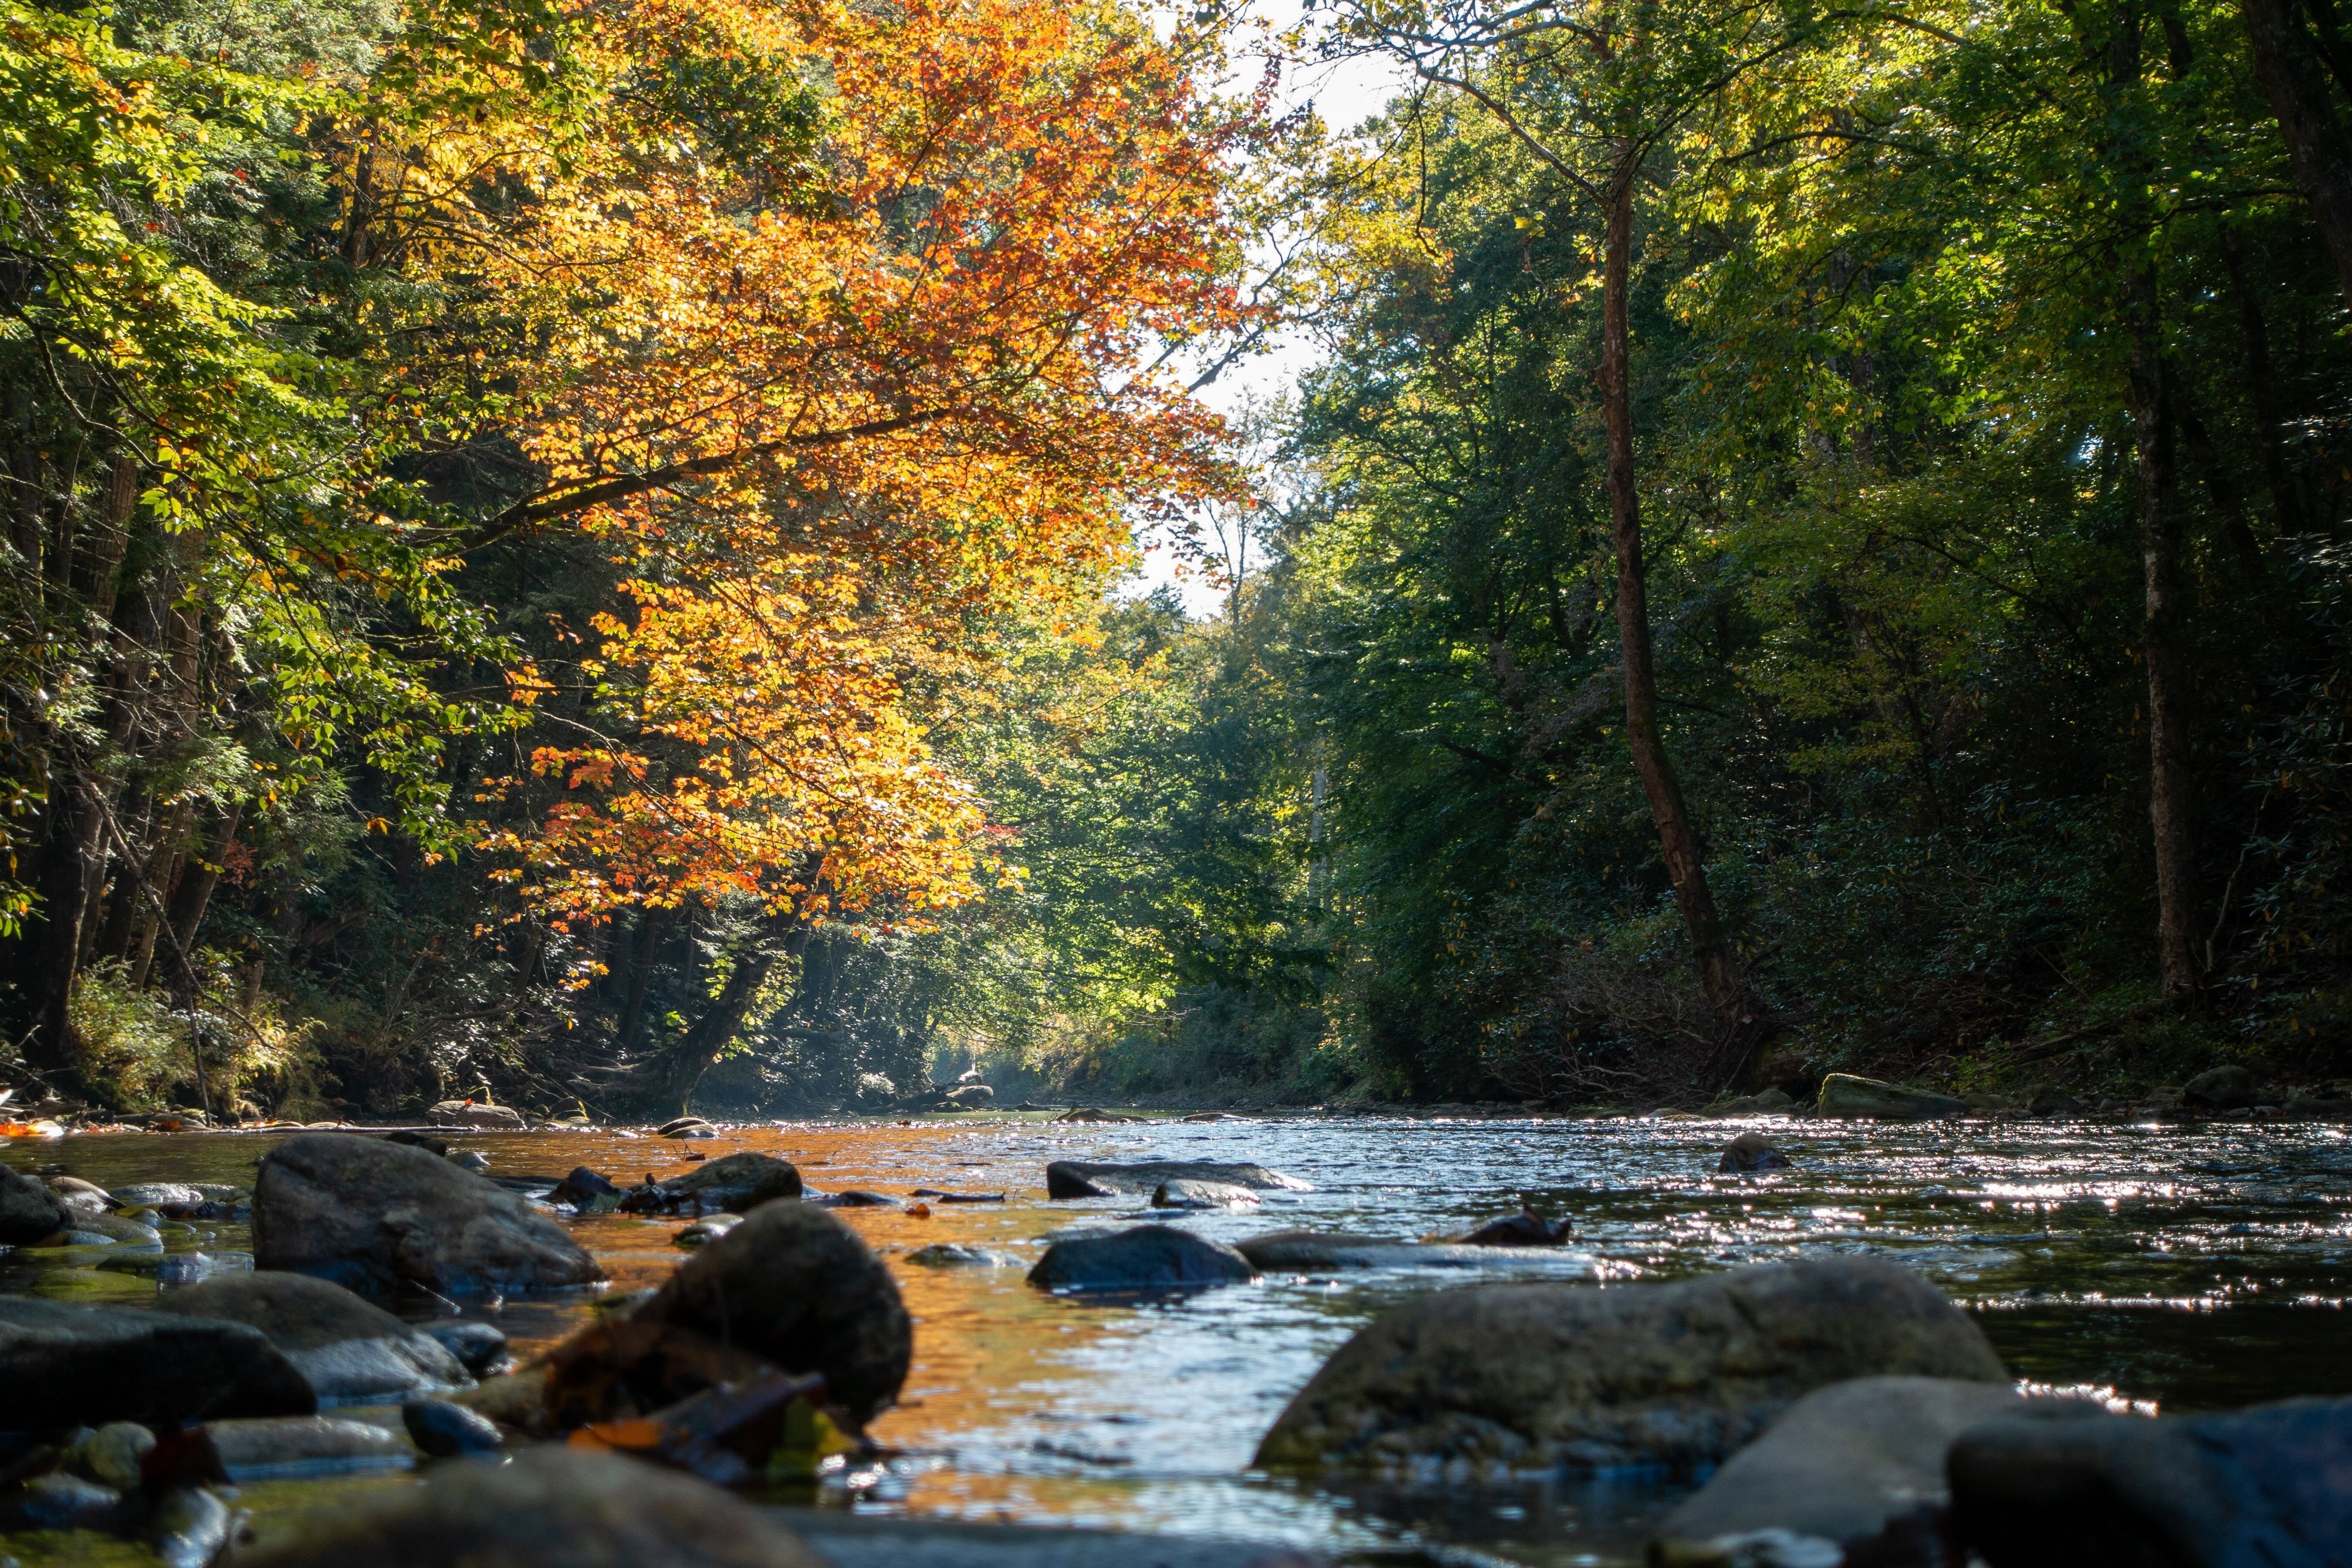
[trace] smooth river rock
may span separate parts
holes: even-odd
[[[1115,1232],[1072,1237],[1053,1243],[1027,1276],[1028,1283],[1040,1288],[1071,1290],[1160,1289],[1194,1288],[1244,1282],[1256,1277],[1256,1269],[1238,1250],[1166,1225],[1146,1225]]]
[[[789,1162],[746,1151],[709,1161],[684,1174],[661,1183],[627,1191],[619,1206],[627,1213],[743,1213],[774,1200],[798,1198],[803,1193],[801,1173]]]
[[[1492,1248],[1452,1243],[1421,1243],[1287,1229],[1244,1238],[1233,1245],[1258,1269],[1268,1272],[1317,1272],[1335,1269],[1400,1267],[1489,1268],[1498,1258]]]
[[[1256,1192],[1247,1187],[1225,1183],[1180,1179],[1162,1182],[1151,1194],[1150,1207],[1181,1210],[1204,1210],[1255,1208],[1261,1204]]]
[[[316,1415],[312,1416],[210,1421],[203,1430],[229,1480],[238,1484],[268,1479],[299,1479],[412,1468],[417,1452],[403,1434],[369,1422]]]
[[[1211,1162],[1152,1162],[1131,1163],[1096,1163],[1066,1161],[1050,1163],[1045,1171],[1048,1197],[1056,1198],[1149,1194],[1163,1184],[1171,1181],[1191,1181],[1228,1184],[1254,1190],[1312,1190],[1310,1184],[1253,1163],[1224,1163]]]
[[[696,1252],[632,1317],[635,1321],[682,1328],[759,1355],[789,1373],[822,1373],[827,1380],[827,1398],[862,1424],[895,1398],[906,1376],[912,1354],[912,1328],[892,1274],[858,1235],[827,1212],[791,1200],[756,1208],[744,1221]]]
[[[467,1367],[439,1342],[331,1281],[292,1273],[257,1271],[220,1275],[158,1298],[155,1310],[185,1317],[216,1319],[248,1324],[263,1332],[303,1374],[322,1402],[345,1404],[399,1399],[469,1384]]]
[[[1827,1119],[1939,1120],[1966,1116],[1969,1108],[1964,1100],[1948,1095],[1905,1087],[1848,1074],[1831,1073],[1822,1081],[1815,1113]]]
[[[314,1275],[370,1296],[388,1297],[418,1286],[446,1297],[492,1292],[511,1294],[593,1283],[606,1278],[600,1265],[556,1222],[503,1188],[415,1147],[351,1135],[321,1132],[296,1136],[263,1159],[255,1190],[253,1226],[257,1267]]]
[[[523,1116],[512,1108],[476,1103],[469,1100],[451,1100],[436,1103],[429,1109],[428,1119],[435,1126],[507,1130],[520,1130],[525,1125]]]
[[[299,1370],[258,1331],[243,1323],[186,1318],[135,1308],[80,1305],[30,1298],[0,1298],[0,1385],[9,1424],[67,1427],[130,1421],[151,1427],[219,1417],[312,1414],[317,1397]]]
[[[1833,1384],[1808,1394],[1759,1438],[1734,1455],[1706,1486],[1663,1519],[1648,1550],[1649,1568],[1756,1568],[1777,1561],[1934,1565],[1942,1560],[1933,1545],[1947,1501],[1944,1461],[1953,1440],[1970,1426],[2013,1413],[2027,1404],[2010,1388],[1997,1384],[1916,1377],[1868,1377]]]
[[[2089,1420],[2013,1417],[1976,1426],[1954,1442],[1948,1462],[1955,1533],[1995,1568],[2069,1568],[2094,1563],[2145,1568],[2336,1568],[2352,1562],[2352,1398],[2294,1400],[2225,1415],[2152,1418],[2102,1414]]]
[[[509,1464],[457,1463],[436,1468],[424,1484],[341,1499],[308,1513],[268,1521],[257,1549],[239,1555],[239,1568],[828,1568],[824,1560],[761,1510],[700,1480],[632,1459],[562,1448],[530,1451]]]
[[[2243,1066],[2227,1065],[2205,1070],[2189,1079],[2182,1088],[2182,1100],[2192,1105],[2213,1110],[2239,1110],[2256,1103],[2258,1085],[2253,1074]]]
[[[1871,1258],[1834,1258],[1754,1268],[1673,1283],[1612,1286],[1542,1283],[1481,1285],[1433,1293],[1391,1310],[1343,1344],[1292,1401],[1260,1444],[1256,1464],[1279,1467],[1341,1467],[1375,1471],[1659,1466],[1680,1473],[1722,1461],[1813,1389],[1854,1377],[1893,1373],[2000,1383],[2006,1374],[1976,1323],[1909,1270]]]
[[[68,1217],[78,1217],[62,1200],[35,1178],[0,1167],[0,1246],[19,1246],[39,1241],[67,1227]]]

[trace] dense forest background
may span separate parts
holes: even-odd
[[[1267,37],[1210,9],[1181,26],[1114,5],[918,0],[879,5],[164,0],[84,12],[10,1],[0,51],[0,370],[10,545],[1,597],[8,1074],[120,1107],[392,1115],[453,1094],[596,1113],[882,1107],[975,1066],[1003,1093],[1241,1102],[1457,1099],[1648,1105],[1849,1069],[1959,1087],[2146,1085],[2224,1060],[2325,1078],[2352,1054],[2351,357],[2352,50],[2327,0],[1874,5],[1328,5]],[[1276,111],[1243,52],[1384,59],[1410,87],[1355,130]],[[1292,395],[1227,425],[1194,395],[1284,331],[1327,351]],[[1211,616],[1133,588],[1130,527],[1174,550],[1222,598]]]

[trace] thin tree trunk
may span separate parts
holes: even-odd
[[[186,868],[173,896],[165,921],[165,970],[184,1005],[193,999],[199,981],[190,963],[213,894],[241,819],[241,805],[232,805],[220,814],[200,856],[194,858]]]
[[[2189,689],[2181,646],[2179,566],[2180,527],[2174,411],[2169,368],[2163,352],[2157,278],[2152,265],[2134,268],[2126,282],[2133,318],[2128,409],[2134,423],[2144,575],[2143,639],[2148,682],[2151,773],[2149,800],[2158,898],[2158,957],[2164,994],[2178,1003],[2192,1002],[2200,986],[2194,943],[2195,906],[2194,847],[2189,739]]]
[[[633,1050],[640,1037],[650,976],[654,967],[659,936],[670,917],[667,909],[651,906],[644,910],[637,936],[617,1038],[622,1052]]]
[[[2277,529],[2282,538],[2295,538],[2305,531],[2302,509],[2284,441],[2284,416],[2279,402],[2268,342],[2266,323],[2259,299],[2248,279],[2243,254],[2226,228],[2221,232],[2220,248],[2237,306],[2244,351],[2247,396],[2254,417],[2266,481],[2271,491]]]
[[[788,917],[770,917],[738,961],[718,997],[676,1045],[664,1054],[643,1095],[649,1104],[682,1114],[696,1086],[720,1052],[740,1032],[749,1009],[778,962],[797,957],[807,945],[807,928],[796,926],[780,935],[777,929]]]
[[[2335,114],[2329,86],[2294,22],[2288,0],[2240,0],[2250,43],[2255,76],[2278,121],[2296,183],[2309,203],[2339,276],[2339,286],[2348,306],[2352,304],[2352,150]]]
[[[1758,1037],[1763,1011],[1750,991],[1716,908],[1688,810],[1660,731],[1635,468],[1631,384],[1629,305],[1636,153],[1622,147],[1607,193],[1601,384],[1607,438],[1606,473],[1617,569],[1616,607],[1622,660],[1628,738],[1706,996],[1724,1023],[1727,1047],[1707,1066],[1725,1083],[1741,1072]]]

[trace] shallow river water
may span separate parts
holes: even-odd
[[[1637,1562],[1644,1529],[1683,1489],[1635,1476],[1417,1493],[1266,1477],[1248,1469],[1256,1439],[1332,1349],[1381,1309],[1414,1294],[1494,1278],[1553,1278],[1613,1285],[1808,1256],[1872,1253],[1908,1264],[1972,1310],[2018,1379],[2180,1412],[2352,1390],[2352,1129],[2328,1125],[1867,1124],[1317,1117],[1075,1126],[996,1115],[760,1125],[690,1144],[614,1131],[453,1134],[453,1145],[487,1153],[492,1175],[556,1177],[583,1163],[626,1183],[685,1170],[685,1156],[756,1150],[794,1160],[814,1190],[1004,1192],[1006,1204],[835,1211],[889,1259],[917,1324],[915,1363],[899,1404],[873,1430],[894,1457],[827,1487],[826,1506],[978,1520],[1089,1524],[1293,1542],[1354,1563],[1504,1563],[1556,1567]],[[1212,1237],[1298,1226],[1408,1239],[1457,1233],[1526,1202],[1577,1222],[1568,1247],[1504,1255],[1491,1267],[1289,1276],[1155,1302],[1106,1302],[1044,1295],[1022,1276],[1055,1231],[1152,1217],[1135,1198],[1047,1202],[1042,1173],[1049,1160],[1252,1160],[1314,1184],[1312,1192],[1271,1194],[1261,1211],[1175,1220]],[[68,1172],[110,1186],[145,1179],[249,1183],[270,1134],[77,1135],[0,1149],[17,1169]],[[131,1302],[154,1295],[158,1260],[89,1250],[0,1255],[0,1291]],[[680,1224],[599,1215],[575,1224],[623,1290],[656,1282],[685,1256],[669,1244]],[[468,1306],[525,1349],[567,1334],[590,1310],[584,1298]],[[1715,1175],[1717,1151],[1738,1130],[1766,1131],[1798,1165],[1755,1179]],[[934,1268],[907,1263],[908,1253],[937,1240],[985,1246],[1018,1260],[1015,1267]],[[240,1500],[266,1522],[324,1483],[269,1483]],[[241,1227],[205,1225],[168,1238],[172,1251],[246,1249]],[[98,1559],[54,1538],[37,1552],[0,1537],[25,1563]]]

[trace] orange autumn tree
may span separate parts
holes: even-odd
[[[1262,103],[1217,98],[1202,38],[1158,39],[1139,11],[994,0],[759,5],[734,0],[640,0],[632,5],[547,13],[539,31],[427,29],[413,47],[480,52],[482,91],[445,101],[422,89],[353,139],[354,211],[446,287],[416,310],[416,340],[439,345],[389,374],[383,417],[432,408],[418,447],[502,437],[519,449],[530,486],[451,542],[454,553],[563,530],[608,552],[621,596],[593,621],[592,702],[530,755],[530,773],[562,789],[544,815],[485,829],[531,907],[562,924],[691,900],[756,900],[763,931],[672,1058],[630,1080],[651,1098],[682,1091],[735,1028],[772,964],[817,923],[915,924],[1010,874],[974,850],[985,806],[927,747],[924,702],[971,678],[987,624],[1095,591],[1127,550],[1126,510],[1233,489],[1217,424],[1164,365],[1170,347],[1245,326],[1226,190],[1244,142],[1264,130]],[[768,137],[712,153],[708,100]],[[526,668],[511,677],[522,701],[556,688]],[[483,798],[521,798],[527,781],[509,777]]]

